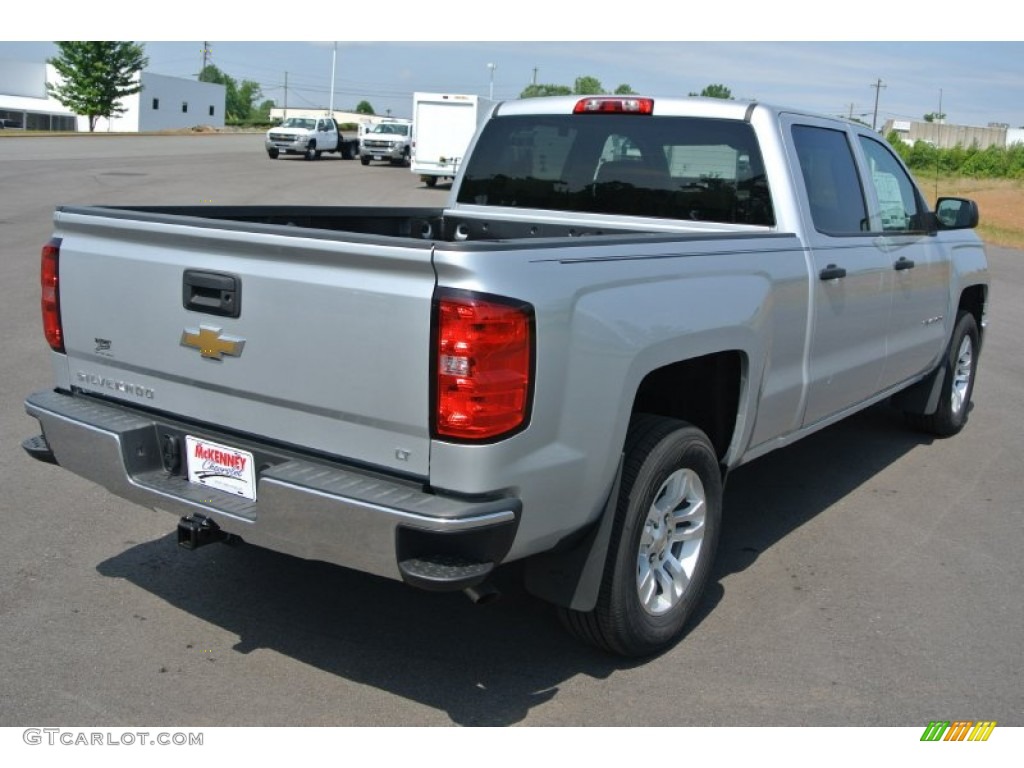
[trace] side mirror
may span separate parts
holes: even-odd
[[[971,229],[977,227],[979,220],[979,210],[977,205],[973,200],[951,197],[944,197],[937,200],[935,213],[939,228],[944,230]]]

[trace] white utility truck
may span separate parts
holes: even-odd
[[[413,125],[411,171],[431,187],[435,186],[438,180],[446,178],[453,179],[477,128],[489,113],[492,102],[474,95],[464,95],[416,92],[413,99]]]

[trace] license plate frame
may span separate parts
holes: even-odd
[[[251,452],[231,446],[191,435],[186,435],[186,459],[188,479],[191,483],[256,501],[256,477],[254,457]]]

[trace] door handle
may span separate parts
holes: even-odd
[[[846,270],[834,264],[830,264],[820,271],[819,276],[820,280],[829,280],[842,278],[846,276]]]
[[[901,257],[894,265],[894,270],[900,271],[909,269],[913,269],[915,266],[915,262],[905,257]]]

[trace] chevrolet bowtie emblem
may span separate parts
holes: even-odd
[[[237,357],[241,355],[245,343],[244,339],[226,335],[222,335],[222,329],[200,325],[200,329],[185,329],[181,337],[181,345],[194,348],[199,350],[203,358],[222,360],[223,355],[227,355]]]

